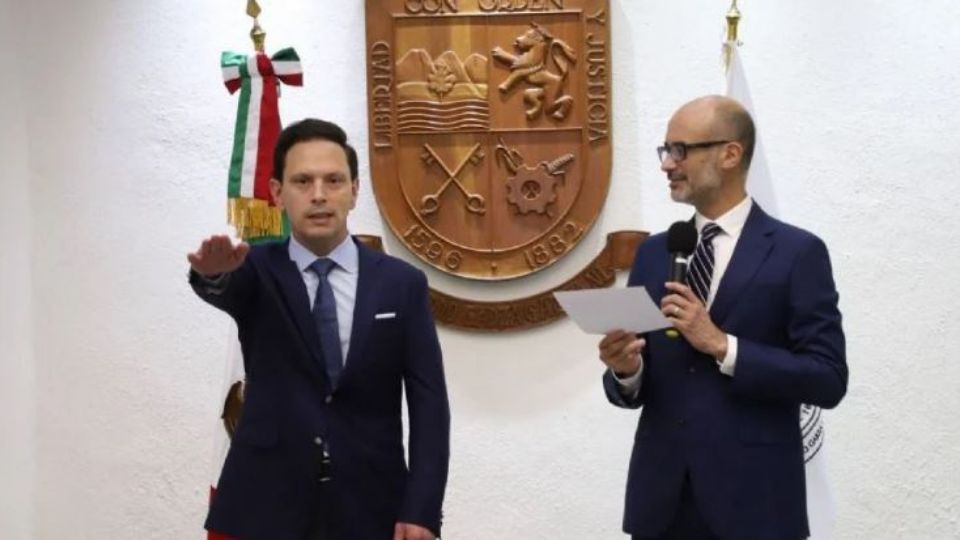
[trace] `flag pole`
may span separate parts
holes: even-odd
[[[255,50],[262,53],[265,51],[265,41],[266,33],[259,24],[258,17],[261,12],[261,8],[256,0],[248,0],[246,11],[247,15],[253,18],[253,27],[250,32],[250,36],[253,42]]]
[[[738,26],[741,18],[741,14],[737,6],[737,0],[732,0],[732,3],[725,17],[727,22],[726,41],[724,45],[724,68],[725,72],[729,70],[732,52],[732,48],[739,45],[738,38]]]

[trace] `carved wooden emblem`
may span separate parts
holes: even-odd
[[[607,0],[366,0],[371,180],[381,212],[396,236],[423,261],[447,273],[468,278],[494,280],[519,277],[543,269],[565,255],[579,242],[601,211],[609,186],[611,155]]]

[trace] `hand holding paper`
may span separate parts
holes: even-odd
[[[642,367],[642,354],[645,340],[636,336],[636,334],[626,332],[622,330],[615,330],[605,335],[598,345],[600,360],[620,379],[634,376]]]

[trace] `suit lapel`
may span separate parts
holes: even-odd
[[[355,370],[359,359],[363,358],[364,350],[375,314],[380,281],[379,265],[382,259],[382,255],[366,247],[361,243],[355,241],[358,248],[358,281],[353,316],[353,321],[348,354],[341,378],[341,382]]]
[[[280,293],[280,298],[287,309],[305,346],[309,350],[311,358],[304,358],[304,365],[312,373],[326,380],[326,375],[321,368],[323,361],[319,338],[309,306],[309,298],[306,292],[304,282],[299,270],[294,262],[290,259],[286,242],[273,245],[268,260],[268,267],[273,276],[273,281]]]
[[[716,297],[710,309],[711,319],[720,327],[733,305],[735,305],[743,290],[750,282],[768,256],[772,248],[773,221],[759,206],[754,203],[740,236],[729,264],[719,284]]]

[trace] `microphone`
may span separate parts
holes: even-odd
[[[695,226],[689,221],[678,221],[671,225],[667,233],[667,249],[670,255],[670,264],[668,276],[668,281],[681,283],[685,282],[689,259],[696,247],[698,234]],[[675,328],[666,329],[667,336],[675,339],[679,337],[679,333]]]

